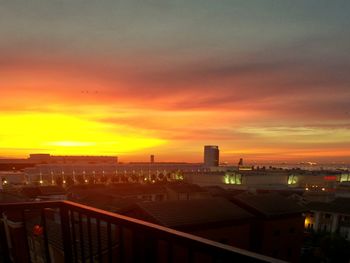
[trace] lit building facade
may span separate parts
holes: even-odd
[[[350,240],[350,198],[337,198],[330,202],[310,202],[308,205],[309,211],[306,215],[305,220],[305,230],[308,231],[323,232],[334,233],[338,233],[346,239]]]

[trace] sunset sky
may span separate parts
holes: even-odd
[[[24,157],[31,153],[99,155],[118,155],[121,161],[146,161],[150,154],[156,154],[156,161],[201,161],[204,144],[220,145],[221,161],[236,162],[242,157],[249,161],[287,161],[350,162],[350,0],[292,0],[286,1],[262,0],[141,0],[110,1],[104,0],[31,0],[0,0],[0,157]]]

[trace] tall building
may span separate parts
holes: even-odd
[[[219,147],[214,145],[208,145],[204,146],[204,165],[210,167],[215,166],[219,166]]]

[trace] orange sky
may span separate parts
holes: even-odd
[[[115,80],[100,79],[84,71],[72,71],[60,66],[45,66],[33,62],[33,67],[19,65],[6,71],[6,76],[0,85],[2,99],[0,119],[3,128],[0,133],[1,137],[1,156],[22,157],[32,153],[46,152],[54,154],[117,155],[125,161],[147,160],[149,154],[155,154],[159,161],[201,161],[203,144],[216,144],[220,146],[222,161],[235,162],[240,156],[252,161],[273,161],[320,160],[345,161],[350,152],[349,148],[350,136],[347,127],[337,126],[342,121],[337,119],[317,120],[306,126],[307,116],[300,120],[304,112],[283,111],[283,106],[289,99],[276,103],[272,97],[264,100],[239,101],[224,105],[217,103],[210,104],[210,96],[216,97],[209,93],[207,105],[191,106],[191,99],[196,104],[204,95],[189,88],[176,94],[154,94],[152,99],[148,94],[139,94],[133,83],[123,79],[119,83],[121,91],[120,96],[115,89]],[[181,106],[181,101],[190,105]],[[128,88],[135,90],[128,94]]]
[[[193,3],[171,4],[165,1],[163,5],[145,6],[140,2],[137,11],[132,3],[116,7],[117,3],[103,4],[94,9],[93,2],[83,7],[78,4],[55,6],[50,2],[26,9],[15,3],[6,4],[7,12],[0,11],[0,30],[2,37],[0,44],[0,157],[24,157],[31,153],[102,155],[118,155],[121,161],[146,161],[150,154],[155,154],[158,161],[202,161],[203,145],[215,144],[220,146],[222,161],[235,162],[241,157],[252,162],[291,161],[350,162],[350,104],[348,35],[343,32],[350,28],[349,18],[344,7],[320,5],[316,8],[300,3],[288,10],[278,4],[241,4],[240,14],[231,15],[236,8],[232,2],[219,7],[208,0],[202,9]],[[330,9],[337,13],[337,18],[328,15]],[[255,14],[254,18],[243,14]],[[167,5],[173,5],[170,12]]]

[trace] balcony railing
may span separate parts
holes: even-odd
[[[67,201],[55,201],[51,202],[40,202],[0,204],[0,237],[1,247],[0,256],[3,262],[132,262],[282,262],[282,261],[257,254],[164,227],[91,207]]]

